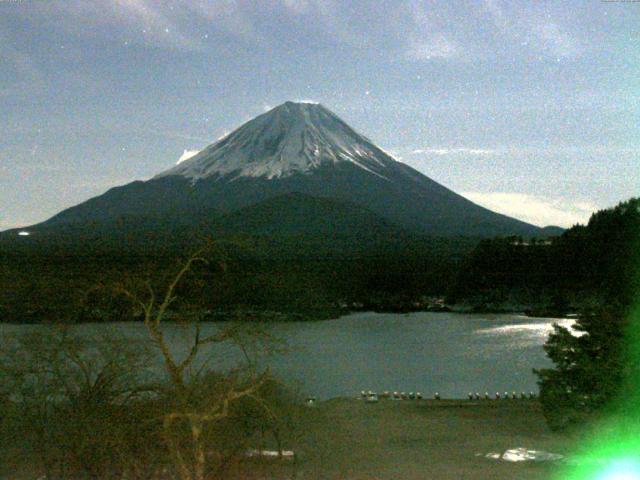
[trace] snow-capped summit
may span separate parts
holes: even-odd
[[[297,173],[307,173],[321,166],[343,162],[348,162],[372,174],[385,178],[385,170],[389,163],[396,163],[393,159],[369,140],[356,132],[332,112],[320,104],[305,102],[287,102],[251,120],[191,158],[170,169],[158,174],[156,178],[176,175],[186,177],[193,181],[216,176],[233,178],[246,177],[284,178]]]

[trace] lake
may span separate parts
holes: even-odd
[[[555,322],[568,327],[574,322],[568,319],[532,318],[519,315],[462,314],[418,312],[406,314],[357,313],[329,321],[277,323],[271,326],[273,333],[287,340],[290,350],[287,354],[270,357],[264,360],[276,375],[296,384],[303,393],[321,398],[357,395],[360,390],[421,392],[427,397],[439,392],[442,397],[463,398],[470,392],[537,392],[536,378],[531,369],[550,366],[542,347]],[[73,328],[84,333],[118,332],[129,338],[145,338],[144,325],[129,323],[85,324]],[[189,335],[181,326],[167,324],[168,337],[175,351],[187,351]],[[224,367],[231,366],[240,353],[231,348],[218,348],[216,355]],[[0,336],[13,333],[46,328],[38,325],[21,326],[0,324]],[[205,324],[204,331],[217,328],[217,324]]]

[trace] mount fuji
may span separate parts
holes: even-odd
[[[144,224],[148,230],[161,230],[167,227],[200,228],[204,225],[214,225],[228,231],[247,231],[260,234],[309,232],[310,225],[315,225],[313,232],[318,235],[329,232],[337,224],[343,232],[352,228],[367,229],[367,225],[390,234],[394,229],[436,236],[478,236],[517,235],[534,236],[543,234],[543,229],[488,210],[466,199],[391,156],[320,104],[286,102],[248,122],[195,155],[145,181],[137,181],[112,189],[101,195],[64,211],[28,230],[72,229],[84,226],[106,226],[113,231],[120,225]]]

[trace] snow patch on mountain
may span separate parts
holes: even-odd
[[[386,170],[397,161],[365,137],[357,133],[338,117],[320,104],[307,102],[287,102],[253,119],[190,158],[159,174],[155,178],[177,175],[189,178],[194,182],[209,177],[226,177],[232,180],[242,177],[284,178],[297,173],[309,173],[322,166],[348,162],[374,175],[387,179]]]
[[[180,157],[176,163],[177,164],[179,164],[191,158],[200,152],[200,150],[189,150],[185,149],[183,153]]]

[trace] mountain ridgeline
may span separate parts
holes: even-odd
[[[499,235],[539,236],[546,233],[540,228],[488,210],[466,199],[395,159],[351,128],[334,114],[319,104],[287,102],[248,122],[191,158],[145,181],[138,181],[112,189],[104,194],[61,212],[43,223],[29,228],[31,232],[80,231],[87,227],[93,232],[97,227],[103,235],[117,235],[123,222],[132,228],[142,226],[155,232],[170,231],[176,227],[192,229],[223,228],[224,216],[255,206],[259,212],[277,205],[281,215],[273,220],[285,220],[296,216],[285,211],[299,209],[298,201],[308,201],[309,197],[321,198],[326,208],[316,209],[315,214],[326,216],[324,220],[307,217],[281,225],[284,232],[291,233],[297,226],[301,233],[313,234],[308,225],[329,223],[339,217],[347,230],[348,218],[358,210],[353,228],[362,228],[363,208],[372,223],[394,225],[399,229],[423,235],[492,237]],[[265,233],[277,234],[280,226],[276,223],[263,223]],[[233,225],[241,231],[246,227],[255,232],[255,224],[244,226],[237,215]]]

